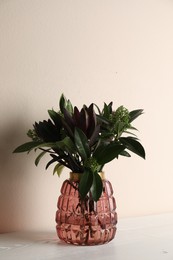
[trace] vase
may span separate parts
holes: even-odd
[[[103,171],[100,175],[102,179],[103,185],[103,191],[100,198],[96,203],[92,198],[91,192],[88,193],[84,200],[81,201],[78,189],[80,178],[80,174],[76,173],[70,173],[70,178],[62,183],[61,194],[58,199],[56,217],[56,228],[57,234],[59,238],[67,243],[78,245],[99,245],[107,243],[112,240],[115,236],[116,232],[117,216],[116,211],[116,204],[111,183],[105,179]]]

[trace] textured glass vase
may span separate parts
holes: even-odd
[[[110,241],[114,238],[116,231],[117,216],[116,211],[116,204],[115,200],[113,196],[113,191],[111,183],[103,177],[103,173],[101,174],[103,185],[103,190],[102,194],[100,198],[97,202],[94,202],[90,192],[86,197],[84,201],[80,200],[78,189],[79,181],[78,174],[72,172],[69,180],[65,180],[62,186],[61,190],[61,194],[59,197],[57,205],[58,209],[56,213],[56,219],[57,227],[56,225],[57,234],[59,238],[67,243],[78,245],[97,245],[106,243]]]

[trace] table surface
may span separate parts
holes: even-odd
[[[149,216],[130,218],[119,219],[116,236],[113,241],[109,242],[108,244],[97,246],[79,246],[69,245],[61,241],[57,238],[55,230],[40,232],[41,231],[18,232],[8,233],[0,235],[0,260],[38,260],[47,259],[51,260],[56,259],[67,260],[71,259],[80,260],[86,259],[103,260],[107,259],[112,260],[173,260],[173,213],[169,213],[167,214],[155,215]]]

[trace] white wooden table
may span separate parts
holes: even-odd
[[[99,246],[80,246],[68,245],[62,242],[57,238],[55,230],[42,232],[18,232],[2,234],[0,236],[0,260],[38,260],[47,259],[51,260],[55,259],[68,260],[81,260],[86,259],[97,260],[173,260],[173,213],[135,218],[119,219],[117,234],[114,240],[107,244]]]

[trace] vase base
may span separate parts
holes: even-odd
[[[99,226],[86,226],[88,225],[82,226],[78,225],[66,224],[62,224],[59,226],[58,224],[56,228],[58,237],[65,242],[69,244],[85,246],[100,245],[105,244],[109,242],[114,238],[116,233],[116,229],[115,225],[111,224],[106,225],[103,230],[103,228]]]

